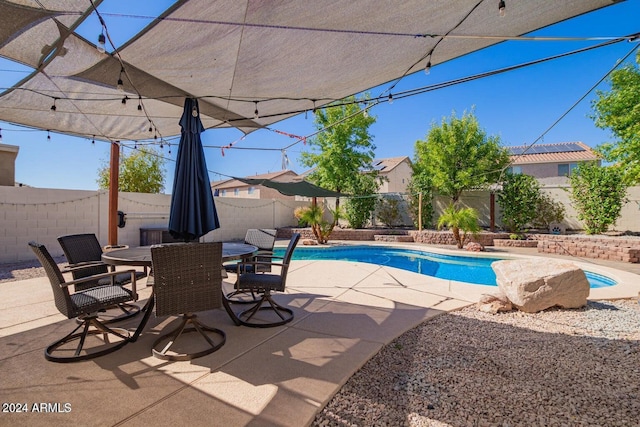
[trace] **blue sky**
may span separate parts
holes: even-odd
[[[415,141],[425,137],[434,122],[438,123],[454,111],[459,116],[473,109],[482,128],[490,135],[498,135],[505,146],[530,144],[543,135],[542,143],[581,141],[592,147],[613,139],[609,132],[596,128],[590,116],[592,112],[591,102],[596,96],[594,90],[556,125],[545,133],[572,105],[582,97],[631,50],[639,47],[639,43],[622,42],[614,45],[489,77],[375,106],[371,112],[378,120],[370,129],[377,147],[376,157],[413,156]],[[16,162],[16,181],[35,187],[96,190],[98,169],[109,161],[109,143],[55,134],[48,140],[46,131],[29,130],[0,122],[3,144],[18,145],[20,149]],[[422,72],[406,77],[393,89],[393,93],[456,79],[590,46],[598,42],[572,41],[510,41],[434,67],[428,76]],[[281,169],[282,159],[281,149],[296,141],[268,130],[260,130],[250,134],[235,146],[240,147],[274,148],[274,151],[240,150],[225,150],[224,157],[219,148],[204,148],[211,180],[223,179],[230,175],[237,176],[274,172]],[[623,36],[640,32],[640,0],[629,0],[539,31],[534,35],[566,37],[608,37]],[[108,1],[99,9],[104,13],[113,12],[150,15],[161,12],[170,1],[136,2]],[[315,132],[312,115],[302,115],[274,124],[271,128],[304,137]],[[123,43],[147,22],[110,18],[108,25],[117,45]],[[242,138],[242,133],[232,129],[207,130],[202,136],[204,147],[226,145]],[[24,70],[0,59],[0,87],[8,87],[25,76]],[[299,173],[307,169],[298,162],[299,153],[310,148],[300,143],[286,150],[291,169]],[[78,30],[90,41],[96,38],[97,18],[93,17]],[[173,162],[167,162],[165,192],[171,193],[174,171]],[[389,84],[370,89],[371,96],[377,96],[389,88]],[[177,147],[170,154],[165,146],[164,155],[175,160]],[[607,91],[609,85],[605,81],[596,88]],[[627,60],[634,61],[635,52]]]

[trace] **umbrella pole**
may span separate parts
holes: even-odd
[[[113,246],[117,245],[118,236],[117,229],[118,194],[119,180],[119,146],[118,142],[112,142],[110,156],[110,169],[109,192],[108,232],[108,245]]]

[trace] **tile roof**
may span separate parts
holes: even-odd
[[[570,162],[599,160],[600,158],[590,147],[581,142],[562,142],[564,143],[544,144],[536,144],[531,148],[527,149],[527,146],[522,146],[506,147],[513,153],[520,153],[526,149],[528,150],[522,154],[511,154],[512,165],[519,165],[537,163],[547,163]]]

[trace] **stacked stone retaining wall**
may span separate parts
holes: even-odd
[[[410,236],[412,236],[415,242],[438,245],[456,245],[453,235],[451,231],[446,231],[424,230],[420,231],[412,230],[408,232]],[[509,235],[508,233],[501,233],[481,232],[474,237],[470,235],[470,241],[479,243],[484,246],[494,246],[494,240],[501,239],[508,239]]]
[[[538,252],[590,258],[635,263],[640,262],[640,238],[611,237],[605,236],[561,235],[537,235],[538,243]]]

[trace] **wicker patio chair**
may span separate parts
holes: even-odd
[[[288,270],[294,250],[300,238],[300,234],[295,232],[292,236],[281,262],[274,262],[254,261],[237,263],[237,281],[234,287],[239,291],[259,293],[260,296],[253,306],[235,315],[241,325],[264,328],[282,325],[291,321],[294,317],[291,309],[282,306],[273,300],[272,295],[274,291],[283,292],[285,288]],[[268,264],[272,267],[279,267],[280,273],[266,273],[244,272],[249,265],[255,266]],[[262,311],[266,316],[276,319],[265,319],[265,316],[255,316]],[[269,316],[269,312],[278,316]]]
[[[271,271],[271,265],[273,254],[273,248],[275,243],[277,230],[273,229],[248,229],[245,236],[244,243],[255,246],[259,249],[252,258],[243,260],[244,261],[255,261],[263,263],[255,266],[258,272],[267,272]],[[251,303],[257,301],[256,295],[252,292],[247,292],[236,290],[227,293],[226,297],[229,302],[236,303]],[[228,263],[224,265],[226,272],[237,273],[237,263]],[[254,272],[254,264],[245,264],[246,272]]]
[[[72,276],[74,280],[105,273],[109,271],[108,265],[101,261],[102,248],[95,234],[90,233],[59,236],[57,239],[63,251],[71,269]],[[131,283],[131,275],[127,273],[119,273],[108,277],[104,277],[100,279],[91,280],[75,285],[75,291],[88,289],[95,286],[100,286],[108,284],[113,284],[121,286]],[[127,319],[136,315],[140,312],[140,308],[136,305],[123,303],[113,308],[122,314],[117,315],[112,312],[101,314],[101,319],[103,323],[111,323]],[[136,279],[140,279],[146,277],[146,272],[136,271]]]
[[[97,314],[100,310],[116,305],[137,300],[135,270],[128,270],[133,290],[129,290],[120,286],[108,284],[70,293],[69,287],[83,284],[83,283],[111,277],[118,273],[110,272],[66,282],[59,268],[44,245],[31,241],[29,245],[38,258],[45,270],[53,291],[55,304],[59,311],[69,319],[78,318],[81,322],[73,331],[61,339],[48,346],[45,351],[45,359],[55,362],[73,362],[86,360],[105,355],[117,350],[128,343],[130,334],[127,330],[119,328],[110,328],[98,319]],[[87,348],[87,338],[102,335],[99,345]],[[82,332],[76,332],[82,328]],[[113,338],[117,339],[110,343]]]
[[[221,274],[222,262],[222,243],[215,242],[190,243],[153,246],[151,250],[154,279],[155,310],[156,316],[181,315],[181,321],[178,327],[157,339],[154,343],[152,352],[155,357],[165,360],[188,360],[207,355],[221,348],[226,340],[226,334],[221,330],[207,326],[200,322],[194,313],[219,308],[222,304]],[[185,351],[186,347],[193,343],[184,338],[178,343],[183,334],[196,331],[206,342],[205,350]],[[217,338],[216,342],[205,331],[212,332]]]

